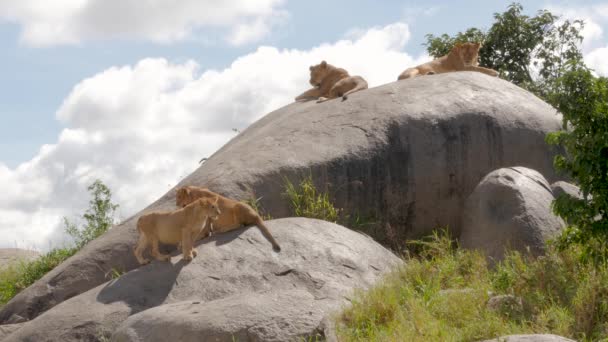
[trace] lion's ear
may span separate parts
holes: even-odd
[[[213,203],[214,205],[218,205],[217,204],[219,200],[219,196],[215,196],[215,201]]]
[[[321,62],[321,66],[325,68],[327,66],[327,62],[324,60]]]
[[[479,42],[475,42],[474,44],[475,48],[480,48],[481,47],[481,43]]]
[[[311,72],[313,70],[313,66],[310,66],[309,69]]]
[[[185,188],[185,192],[187,196],[188,195],[189,197],[190,193],[190,189],[189,188]]]

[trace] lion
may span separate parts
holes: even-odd
[[[369,88],[367,82],[360,76],[350,76],[348,72],[344,69],[333,66],[324,61],[319,64],[314,66],[310,66],[310,83],[314,88],[308,90],[295,98],[297,102],[317,99],[317,103],[323,102],[335,98],[342,97],[343,101],[347,99],[349,94]]]
[[[209,222],[206,227],[202,230],[197,239],[202,239],[209,235],[211,231],[221,233],[230,231],[238,228],[242,226],[252,225],[256,225],[265,237],[272,245],[274,250],[278,252],[281,248],[270,232],[257,212],[246,204],[220,195],[207,189],[194,186],[185,186],[178,189],[176,195],[176,205],[180,207],[188,205],[194,201],[201,198],[219,198],[218,207],[221,213],[212,224]]]
[[[166,261],[170,259],[170,256],[159,252],[159,243],[170,244],[177,245],[181,243],[183,259],[188,262],[197,255],[197,251],[193,249],[193,241],[207,223],[208,219],[214,220],[218,218],[221,213],[218,204],[219,197],[214,200],[211,198],[202,198],[174,211],[158,211],[149,213],[141,216],[137,222],[137,226],[140,236],[137,244],[134,249],[135,256],[140,264],[146,264],[151,261],[143,257],[143,252],[151,244],[151,253],[157,260]]]
[[[498,76],[498,72],[491,69],[478,66],[478,54],[481,46],[480,43],[457,43],[448,54],[429,62],[417,66],[412,68],[408,68],[399,75],[398,80],[401,80],[426,75],[430,75],[458,71],[477,71],[492,76]]]

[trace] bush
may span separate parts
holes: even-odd
[[[88,186],[88,190],[93,197],[89,202],[89,207],[82,217],[86,223],[79,229],[76,224],[64,217],[65,231],[73,238],[77,249],[80,249],[88,243],[106,232],[114,223],[114,214],[119,205],[111,203],[111,192],[109,188],[98,179]]]

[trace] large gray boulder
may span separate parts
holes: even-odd
[[[481,250],[493,260],[502,260],[506,247],[524,253],[530,252],[534,255],[541,255],[545,249],[545,243],[548,239],[556,236],[565,226],[563,221],[552,213],[551,204],[554,199],[550,185],[541,174],[534,170],[522,167],[511,167],[496,170],[488,174],[477,186],[467,200],[463,214],[462,233],[460,237],[461,247]]]
[[[283,176],[295,182],[310,174],[321,190],[328,190],[333,201],[345,214],[379,224],[366,226],[366,232],[385,245],[396,246],[407,239],[427,235],[435,228],[448,226],[458,237],[464,201],[484,175],[497,168],[520,165],[536,169],[552,182],[558,180],[552,168],[553,152],[544,141],[546,133],[560,129],[561,118],[552,107],[530,93],[506,81],[474,72],[457,72],[410,79],[355,93],[346,101],[334,100],[319,104],[312,102],[290,104],[267,115],[239,134],[178,185],[206,186],[226,196],[243,199],[254,196],[261,199],[261,206],[275,218],[292,216],[288,202],[283,195]],[[140,212],[108,232],[17,296],[0,311],[0,324],[15,314],[30,319],[69,298],[105,282],[112,268],[128,271],[138,266],[131,252],[137,238],[135,224]],[[174,188],[145,210],[174,208]]]
[[[2,341],[91,341],[112,336],[115,341],[233,341],[232,337],[249,336],[251,340],[280,341],[323,334],[323,318],[347,303],[355,288],[367,288],[389,270],[401,263],[400,259],[368,236],[326,221],[302,218],[285,218],[266,222],[283,249],[280,253],[273,252],[271,247],[258,229],[251,227],[213,236],[197,246],[198,256],[190,263],[185,263],[178,254],[170,262],[156,262],[132,271],[63,302],[23,325]]]
[[[10,324],[0,325],[0,341],[4,340],[5,338],[14,332],[21,328],[21,326],[25,323],[18,323],[14,324]]]
[[[325,336],[321,323],[327,311],[336,308],[334,300],[324,299],[316,300],[309,292],[301,290],[289,290],[274,292],[241,294],[203,304],[189,301],[165,305],[148,310],[132,316],[113,333],[112,340],[118,342],[154,342],[177,341],[183,342],[214,341],[278,341],[303,340],[320,338]]]

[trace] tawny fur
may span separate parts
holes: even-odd
[[[140,264],[146,264],[151,261],[143,257],[143,253],[148,246],[151,246],[151,254],[158,260],[165,261],[170,259],[170,256],[159,252],[159,243],[176,245],[181,244],[182,248],[183,259],[189,261],[198,254],[193,248],[194,239],[198,236],[209,219],[216,219],[221,213],[218,206],[218,198],[204,198],[192,202],[182,208],[172,211],[159,211],[146,214],[141,216],[137,222],[137,228],[140,235],[139,240],[134,249],[134,253],[137,259]]]
[[[477,71],[492,76],[498,76],[498,72],[491,69],[478,66],[478,54],[481,45],[478,43],[465,43],[461,44],[456,44],[448,54],[429,62],[417,66],[412,68],[408,68],[399,75],[398,80],[401,80],[420,76],[444,73],[458,71]]]
[[[208,222],[196,240],[207,237],[210,233],[213,226],[213,233],[218,233],[227,232],[243,226],[252,225],[257,226],[265,237],[272,245],[274,250],[279,251],[281,248],[268,229],[261,218],[255,210],[246,204],[220,195],[207,189],[194,186],[186,186],[178,189],[176,196],[176,206],[183,206],[188,205],[194,201],[201,198],[213,198],[218,197],[218,207],[221,213],[213,223]]]
[[[310,66],[310,83],[313,87],[295,98],[296,101],[304,101],[317,99],[317,103],[340,97],[346,100],[351,93],[362,90],[367,89],[369,84],[360,76],[350,76],[348,72],[344,69],[335,67],[323,61],[319,64],[314,66]]]

